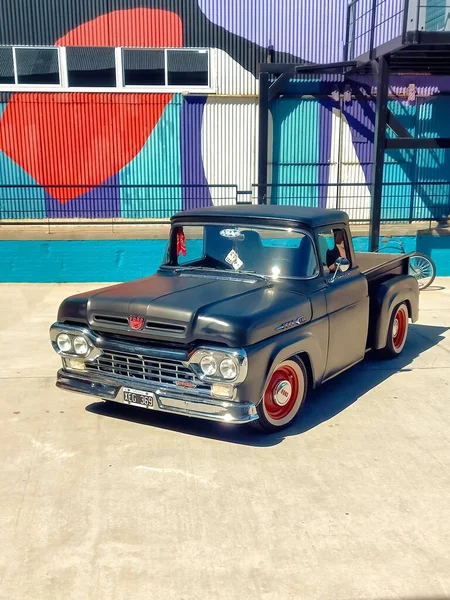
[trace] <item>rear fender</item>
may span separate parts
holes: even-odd
[[[410,275],[401,275],[391,279],[380,285],[376,298],[376,305],[378,312],[378,316],[377,323],[374,335],[373,349],[381,349],[386,347],[388,330],[391,317],[394,308],[404,301],[407,304],[410,318],[415,323],[418,319],[418,311],[419,291],[417,279]]]

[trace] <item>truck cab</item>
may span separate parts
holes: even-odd
[[[409,255],[384,255],[354,252],[346,213],[314,208],[245,205],[191,210],[174,215],[164,261],[154,276],[66,298],[60,307],[57,322],[50,328],[52,347],[61,355],[62,367],[57,376],[57,387],[157,411],[233,423],[255,422],[268,433],[288,426],[302,409],[308,391],[361,361],[368,350],[381,351],[387,356],[397,356],[405,345],[409,321],[418,319],[418,284],[408,273]]]

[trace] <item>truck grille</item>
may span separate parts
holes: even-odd
[[[86,363],[86,367],[88,370],[114,376],[114,375],[136,379],[155,383],[168,384],[174,384],[178,381],[187,384],[191,383],[197,388],[206,388],[210,386],[196,379],[194,373],[180,361],[164,359],[164,360],[129,353],[104,351],[95,361]]]

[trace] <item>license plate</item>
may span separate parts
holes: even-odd
[[[155,396],[153,393],[134,390],[129,388],[123,388],[123,399],[124,403],[135,406],[151,409],[154,407],[154,402]]]

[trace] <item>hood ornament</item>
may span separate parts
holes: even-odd
[[[128,317],[128,321],[131,329],[136,330],[142,330],[144,326],[144,317],[131,315]]]

